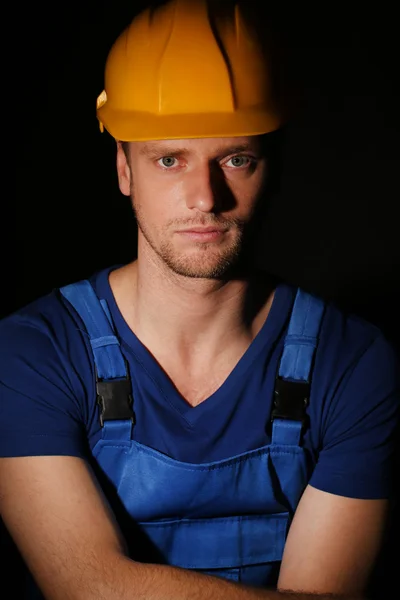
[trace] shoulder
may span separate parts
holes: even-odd
[[[391,475],[400,413],[400,366],[398,353],[378,327],[357,315],[348,313],[332,303],[325,302],[311,382],[311,395],[308,410],[310,425],[306,433],[306,446],[313,454],[315,467],[311,480],[313,486],[326,492],[350,497],[375,499],[388,497],[391,492],[393,480]]]
[[[89,431],[95,421],[95,382],[93,356],[88,335],[79,317],[61,295],[58,289],[22,308],[0,321],[0,412],[2,416],[0,423],[0,455],[6,456],[61,454],[84,456],[86,447],[82,437],[84,431]]]
[[[391,389],[397,393],[400,388],[399,366],[400,367],[399,353],[378,326],[355,314],[342,309],[336,304],[301,290],[305,294],[316,300],[323,306],[312,380],[313,386],[318,389],[319,395],[323,394],[326,400],[337,398],[342,390],[346,389],[350,380],[356,379],[359,386],[357,396],[361,396],[374,382],[374,390],[380,381],[382,388]]]
[[[85,404],[86,392],[90,383],[90,360],[77,325],[59,299],[57,293],[53,292],[47,296],[39,299],[4,319],[0,323],[0,412],[2,416],[0,423],[0,456],[16,456],[62,454],[82,455],[80,424],[87,421],[88,410]],[[82,378],[77,367],[81,362],[87,374]]]
[[[345,311],[336,304],[304,289],[285,283],[280,283],[276,288],[279,292],[279,299],[285,298],[282,308],[287,312],[288,323],[292,318],[292,327],[298,335],[305,327],[317,334],[318,340],[316,359],[317,364],[321,359],[326,367],[330,366],[334,369],[349,368],[357,362],[365,352],[376,344],[384,348],[394,361],[398,360],[398,355],[379,327],[356,314]],[[310,321],[314,321],[315,326],[310,328]],[[319,325],[319,332],[316,325],[318,321]]]
[[[85,385],[92,379],[92,355],[86,331],[78,316],[68,309],[57,289],[38,299],[8,316],[0,321],[0,383],[8,389],[7,396],[13,390],[26,395],[38,394],[46,388],[46,394],[54,396],[59,388],[64,390],[72,396],[82,395],[82,380],[81,373],[84,373]]]
[[[42,340],[43,344],[50,343],[60,348],[70,346],[71,339],[87,341],[88,338],[85,327],[80,317],[58,288],[41,297],[4,318],[0,322],[0,351],[8,346],[11,341],[14,347],[21,342],[26,342],[27,338],[38,342]],[[99,284],[103,284],[107,280],[109,269],[104,269],[90,276],[88,280],[96,291]]]
[[[399,353],[378,326],[355,314],[343,310],[333,303],[327,301],[322,321],[315,368],[323,371],[336,381],[353,373],[359,373],[365,382],[378,377],[388,381],[390,380],[395,387],[398,383]]]
[[[321,333],[321,339],[324,344],[336,342],[341,345],[341,350],[348,348],[350,352],[354,350],[361,352],[379,339],[384,340],[385,336],[379,327],[354,313],[346,311],[340,308],[335,304],[331,302],[325,302],[325,311]]]
[[[294,337],[297,344],[308,344],[312,342],[307,336],[318,336],[312,374],[312,391],[318,392],[319,402],[323,396],[326,401],[334,399],[345,385],[350,376],[361,379],[359,393],[360,395],[372,379],[375,383],[381,381],[382,385],[396,389],[399,384],[399,353],[378,326],[355,314],[343,310],[336,304],[305,290],[286,284],[281,284],[280,289],[287,290],[286,297],[291,299],[289,306],[283,302],[288,313],[287,322],[289,326],[285,333],[291,334],[289,339]],[[278,297],[282,299],[282,292]]]
[[[71,397],[81,397],[92,384],[94,369],[92,351],[88,334],[82,320],[63,296],[58,288],[16,311],[0,321],[0,383],[9,390],[8,395],[13,390],[21,394],[29,393],[28,387],[32,388],[28,395],[39,394],[38,389],[46,389],[46,395],[55,395],[59,388],[69,392]]]
[[[82,337],[82,326],[67,308],[58,290],[54,290],[49,294],[38,299],[8,316],[0,321],[0,352],[9,354],[19,348],[26,354],[32,351],[39,355],[41,349],[59,349],[68,345],[68,339]]]

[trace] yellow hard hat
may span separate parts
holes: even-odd
[[[270,70],[254,31],[244,19],[237,5],[225,5],[225,10],[221,11],[221,6],[205,0],[171,0],[158,8],[148,9],[137,16],[115,42],[107,58],[104,90],[97,99],[97,114],[101,130],[105,127],[113,137],[122,141],[246,136],[266,133],[276,130],[282,124],[282,116],[274,102]]]

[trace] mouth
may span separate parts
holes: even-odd
[[[194,241],[203,242],[207,242],[216,241],[222,238],[225,233],[227,232],[227,228],[221,228],[214,226],[210,226],[208,227],[193,227],[189,229],[176,231],[178,234]]]

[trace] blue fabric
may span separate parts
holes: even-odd
[[[102,432],[102,439],[104,440],[119,441],[124,442],[130,440],[132,435],[133,429],[131,420],[126,420],[122,421],[118,420],[113,421],[105,421]]]
[[[299,446],[301,423],[277,419],[273,424],[272,443],[262,449],[208,464],[194,465],[168,458],[156,451],[136,443],[131,437],[132,429],[130,420],[104,422],[103,439],[96,444],[93,455],[123,508],[125,522],[128,514],[135,526],[133,534],[129,535],[130,527],[123,529],[132,558],[214,573],[220,576],[254,585],[271,586],[277,583],[277,571],[273,564],[281,561],[290,520],[307,483],[306,454]],[[109,335],[110,315],[105,301],[100,301],[85,282],[63,288],[61,292],[77,310],[90,333],[92,349],[103,351],[94,354],[95,362],[101,361],[103,367],[108,364],[109,372],[103,372],[103,377],[111,380],[116,369],[107,344],[115,351],[115,336]],[[316,347],[322,316],[319,301],[302,293],[297,295],[289,326],[289,335],[292,329],[299,329],[295,343],[300,351],[313,332]],[[302,375],[310,376],[313,356],[307,353],[302,355]],[[293,379],[299,362],[297,354],[288,376]],[[139,549],[148,546],[153,548],[152,555]],[[97,327],[92,326],[96,314],[98,319]],[[99,317],[104,308],[106,317]]]
[[[97,370],[101,377],[107,380],[113,379],[115,373],[121,372],[120,365],[125,363],[123,357],[119,350],[119,343],[112,324],[112,318],[106,300],[98,298],[89,281],[81,281],[61,288],[60,291],[78,313],[84,323],[89,335],[92,348],[94,352],[94,360]],[[284,343],[284,349],[279,370],[279,375],[294,381],[309,381],[313,364],[313,359],[316,348],[324,310],[324,305],[323,301],[298,289]],[[294,421],[290,422],[279,419],[273,421],[272,434],[272,443],[283,443],[287,442],[295,445],[299,444],[302,431],[302,423]],[[125,431],[132,432],[130,424],[124,423],[106,423],[103,430],[103,438],[112,439],[121,439]],[[108,319],[104,319],[103,311]]]
[[[297,421],[279,419],[275,419],[273,423],[272,432],[272,443],[277,445],[285,443],[291,443],[292,445],[296,445],[300,444],[302,432],[302,423]]]
[[[303,444],[311,464],[311,485],[330,493],[359,498],[384,498],[390,493],[391,458],[399,399],[399,367],[394,351],[377,328],[354,316],[341,313],[336,307],[329,305],[324,315],[313,376],[310,404],[306,410],[311,424],[304,436]],[[279,285],[268,317],[262,329],[248,350],[219,389],[197,407],[189,407],[152,356],[126,324],[117,307],[108,282],[109,268],[93,276],[92,281],[99,297],[106,299],[133,381],[137,424],[134,429],[135,440],[172,458],[196,464],[210,462],[263,447],[271,442],[270,419],[274,384],[296,290],[286,285]],[[8,456],[60,454],[87,457],[102,437],[96,404],[93,353],[84,327],[79,317],[72,317],[59,295],[54,292],[36,301],[0,322],[0,455]]]
[[[296,487],[296,481],[306,482],[308,472],[307,465],[303,461],[304,455],[303,448],[283,445],[274,447],[272,453],[271,445],[225,459],[208,463],[196,464],[176,460],[133,440],[117,443],[110,440],[100,440],[94,451],[96,459],[107,474],[112,484],[118,488],[118,494],[125,499],[125,505],[128,511],[135,512],[136,519],[141,522],[163,519],[220,517],[228,516],[241,505],[246,507],[247,514],[293,512],[297,504],[300,492]],[[271,485],[267,474],[278,472],[282,475],[280,482],[282,488],[276,498],[269,497]],[[209,489],[220,491],[213,499],[212,508],[206,499]],[[224,479],[224,472],[229,472],[230,482],[222,490],[221,483]],[[239,481],[242,477],[248,482],[248,486],[241,486]],[[126,455],[136,456],[134,461],[126,461]],[[186,482],[184,489],[179,482],[180,476]],[[265,477],[260,477],[260,472],[266,473]],[[148,502],[150,496],[154,499],[152,503]]]
[[[271,439],[262,447],[256,446],[241,453],[199,464],[175,459],[132,438],[132,422],[107,422],[102,430],[102,436],[91,449],[99,478],[124,532],[132,558],[149,562],[158,562],[198,570],[253,585],[270,586],[276,584],[289,524],[312,471],[306,444],[301,448],[301,423],[278,419],[273,422]],[[125,361],[130,362],[121,351],[118,328],[113,332],[114,316],[105,297],[100,303],[87,281],[62,289],[64,295],[82,317],[89,335],[89,343],[100,379],[122,378],[126,374]],[[299,290],[296,295],[288,329],[283,327],[279,347],[282,357],[278,375],[289,380],[309,381],[324,312],[323,302]],[[270,315],[260,333],[238,365],[248,367],[255,362],[254,352],[261,350],[260,340],[273,322],[271,318],[279,293],[278,289]],[[146,366],[154,368],[155,360]]]
[[[95,363],[99,379],[113,379],[126,377],[126,368],[123,356],[120,351],[120,344],[111,326],[109,312],[105,313],[104,308],[106,304],[101,305],[89,281],[84,280],[67,286],[62,289],[62,293],[65,297],[74,307],[83,320],[90,338],[90,343],[93,350]]]
[[[123,528],[131,557],[136,560],[170,565],[207,572],[252,585],[273,586],[276,582],[290,521],[307,481],[306,453],[298,446],[269,446],[221,461],[199,465],[177,461],[127,438],[124,442],[100,440],[94,450],[94,457],[110,485],[108,497],[118,516],[118,507],[124,506]]]
[[[285,339],[283,353],[279,368],[279,375],[284,378],[293,380],[308,381],[317,344],[320,326],[325,306],[322,300],[304,292],[301,288],[296,294],[291,320],[289,324],[288,333]]]
[[[188,569],[205,570],[233,568],[249,565],[280,561],[282,557],[288,526],[287,514],[281,513],[276,515],[261,515],[220,517],[212,519],[178,519],[152,523],[142,524],[142,528],[154,544],[161,549],[164,556],[168,557],[168,564]]]

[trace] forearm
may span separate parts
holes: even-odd
[[[96,600],[158,600],[298,600],[332,600],[337,597],[346,600],[362,600],[360,596],[341,596],[288,592],[281,592],[244,586],[223,579],[172,567],[136,563],[127,559],[122,559],[113,571],[112,579],[104,579],[97,592]]]

